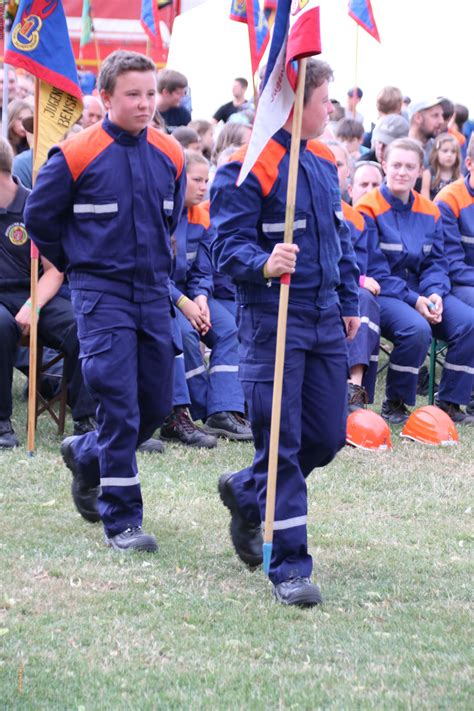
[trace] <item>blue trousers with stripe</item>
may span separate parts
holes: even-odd
[[[98,404],[97,415],[97,430],[78,437],[73,444],[73,451],[81,473],[90,486],[101,486],[98,509],[107,534],[112,537],[129,527],[142,525],[143,506],[135,453],[137,446],[150,437],[171,410],[174,360],[177,350],[173,342],[171,326],[171,306],[168,296],[145,303],[136,303],[101,292],[72,290],[72,301],[77,324],[84,381]]]
[[[294,577],[311,576],[312,560],[307,548],[307,497],[306,478],[314,468],[327,465],[345,444],[348,364],[346,340],[339,305],[320,312],[313,307],[289,304],[279,449],[275,521],[270,577],[274,584]],[[241,351],[240,374],[248,404],[256,452],[252,465],[236,474],[233,479],[233,486],[243,516],[255,525],[265,520],[265,512],[276,336],[277,305],[260,305],[252,304],[239,307]]]
[[[373,402],[375,390],[380,339],[380,311],[377,298],[365,288],[359,288],[359,303],[361,322],[359,329],[354,339],[348,342],[349,368],[358,365],[365,366],[363,385],[367,392],[369,402]]]
[[[448,343],[448,348],[438,393],[439,399],[458,404],[466,404],[470,402],[474,371],[474,309],[450,294],[443,299],[443,315],[442,322],[432,327],[413,307],[396,298],[379,296],[382,335],[395,344],[390,358],[386,386],[386,397],[391,400],[402,400],[409,405],[415,405],[418,372],[425,359],[433,336]]]
[[[183,344],[186,379],[191,399],[191,413],[194,420],[204,420],[215,412],[228,411],[244,412],[244,396],[238,377],[238,340],[235,319],[227,309],[211,297],[208,302],[209,306],[212,328],[202,340],[211,350],[209,366],[204,362],[200,346],[200,337],[182,313],[177,309],[177,321],[181,330]]]

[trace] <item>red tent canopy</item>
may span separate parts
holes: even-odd
[[[124,48],[148,54],[159,64],[165,64],[167,55],[166,28],[162,26],[164,45],[163,49],[149,41],[140,23],[141,7],[141,0],[127,0],[127,2],[117,2],[117,0],[91,0],[94,28],[91,42],[82,48],[82,58],[81,67],[96,72],[98,56],[102,60],[113,51],[119,48]],[[79,53],[81,30],[82,0],[63,0],[63,6],[67,19],[69,31],[75,58],[79,60]],[[176,11],[175,4],[172,3],[160,11],[160,20],[165,23],[170,32]]]

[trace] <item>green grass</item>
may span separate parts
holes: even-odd
[[[327,709],[472,709],[472,560],[470,556],[474,431],[460,430],[461,446],[445,449],[429,448],[401,440],[395,431],[393,453],[373,454],[346,448],[329,467],[309,477],[309,536],[317,577],[326,599],[323,608],[309,610],[287,609],[272,602],[269,585],[261,572],[248,572],[231,551],[228,534],[228,516],[215,491],[219,473],[246,465],[252,457],[251,445],[220,442],[216,451],[196,451],[169,445],[165,455],[141,455],[139,461],[145,505],[145,528],[159,537],[159,554],[123,556],[104,548],[100,525],[86,524],[75,511],[70,498],[70,474],[59,457],[59,440],[44,415],[39,421],[37,456],[28,459],[24,449],[0,453],[0,580],[0,708],[5,709]],[[24,407],[19,398],[21,380],[15,380],[15,426],[24,443]]]

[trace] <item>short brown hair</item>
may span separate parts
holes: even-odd
[[[187,78],[181,73],[177,71],[169,69],[163,69],[158,75],[158,93],[162,93],[164,89],[171,93],[178,89],[183,89],[187,88],[188,84]]]
[[[186,170],[188,170],[195,164],[201,164],[206,166],[209,168],[210,165],[209,162],[200,152],[191,150],[184,150],[185,162],[186,166]]]
[[[0,172],[7,173],[11,175],[12,171],[13,155],[13,151],[9,143],[5,138],[0,136]]]
[[[143,54],[131,51],[120,50],[116,50],[106,57],[101,67],[97,82],[99,91],[103,90],[112,95],[115,88],[118,76],[131,71],[140,72],[148,72],[146,71],[156,72],[156,68],[154,62]]]
[[[388,161],[390,153],[394,150],[398,148],[403,150],[412,151],[418,155],[420,163],[420,165],[423,165],[424,159],[424,155],[423,148],[420,142],[414,139],[406,137],[397,139],[392,142],[385,147],[384,160]]]
[[[399,88],[392,86],[387,86],[382,89],[377,96],[376,103],[377,110],[382,114],[389,114],[400,113],[402,108],[403,98],[402,92]]]
[[[306,66],[305,86],[304,95],[304,106],[308,103],[313,92],[313,90],[321,86],[326,81],[332,81],[333,77],[333,71],[330,66],[326,62],[312,58],[308,58]]]
[[[355,138],[362,139],[364,133],[364,129],[362,124],[358,121],[350,118],[346,118],[339,121],[336,126],[335,131],[336,136],[338,140],[351,140]]]

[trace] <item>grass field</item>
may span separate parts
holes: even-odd
[[[29,460],[24,449],[0,453],[0,576],[0,709],[252,709],[471,709],[473,705],[472,670],[472,498],[474,466],[474,429],[461,431],[461,446],[437,450],[401,440],[394,430],[394,452],[376,455],[346,448],[330,466],[309,478],[309,533],[316,574],[326,600],[323,607],[310,610],[287,609],[273,602],[263,572],[248,572],[231,551],[228,534],[228,515],[217,497],[216,484],[219,473],[246,465],[252,458],[252,445],[220,442],[216,451],[194,451],[174,444],[163,455],[140,455],[139,463],[145,504],[145,529],[156,534],[161,548],[157,555],[121,555],[104,548],[100,525],[87,524],[76,512],[70,498],[70,474],[59,457],[59,440],[45,416],[39,420],[37,455]],[[15,380],[15,426],[24,443],[24,404],[20,402],[21,379]]]

